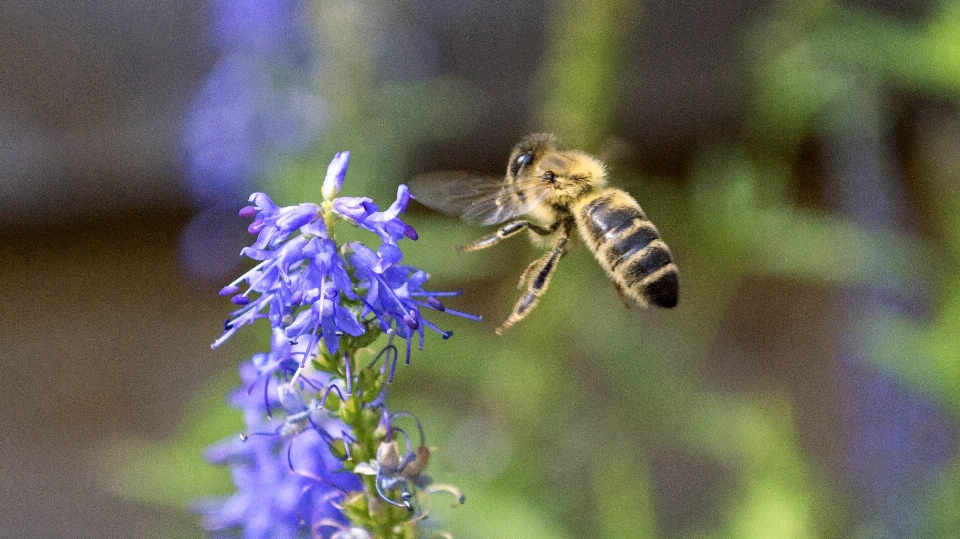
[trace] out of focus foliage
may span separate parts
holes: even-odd
[[[465,288],[462,308],[485,315],[484,324],[458,323],[451,340],[431,346],[398,372],[393,406],[417,413],[439,449],[431,473],[464,488],[468,503],[452,510],[440,503],[429,513],[459,538],[692,537],[708,538],[955,537],[960,525],[960,462],[955,451],[960,400],[960,63],[960,1],[938,1],[921,19],[907,20],[834,1],[777,1],[758,13],[742,42],[742,78],[748,97],[740,128],[693,149],[684,177],[660,177],[616,166],[613,182],[638,198],[671,246],[681,269],[681,304],[675,311],[624,310],[604,273],[584,247],[566,256],[538,309],[500,339],[492,333],[518,297],[516,278],[538,251],[519,239],[487,251],[458,255],[453,250],[484,232],[426,211],[409,217],[422,239],[405,254],[412,264],[429,270],[440,288]],[[331,108],[331,125],[319,146],[277,166],[265,188],[283,194],[284,203],[318,199],[322,166],[335,150],[352,150],[351,188],[383,199],[408,177],[419,148],[469,131],[473,93],[469,82],[422,71],[407,78],[385,75],[379,21],[403,15],[393,3],[317,1],[312,14],[325,63],[317,88]],[[557,0],[550,3],[545,56],[528,64],[537,112],[525,127],[556,132],[561,140],[597,152],[626,120],[618,115],[627,96],[618,82],[631,62],[619,52],[645,7],[627,1]],[[197,419],[180,440],[128,462],[115,484],[146,499],[180,505],[212,488],[199,456],[202,446],[237,427],[236,419],[204,397]],[[874,223],[843,211],[829,193],[839,171],[827,155],[852,133],[873,141],[888,180],[911,197],[894,200],[907,217]],[[738,338],[725,333],[744,314],[787,311],[806,308],[822,324],[762,328],[786,341],[753,365],[738,365]],[[866,361],[858,369],[895,387],[896,399],[860,404],[836,358],[849,341]],[[909,308],[875,310],[865,323],[850,324],[844,293],[899,297]],[[907,403],[918,403],[900,424],[875,423],[861,411],[885,406],[907,413]],[[863,456],[851,433],[875,427],[879,433]],[[902,118],[903,103],[931,112]],[[895,518],[883,516],[885,504],[896,506]],[[904,470],[896,478],[875,469]],[[210,427],[215,416],[230,426]],[[167,474],[144,474],[161,466]]]

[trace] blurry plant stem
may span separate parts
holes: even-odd
[[[425,141],[441,140],[459,134],[467,128],[465,103],[469,103],[468,90],[456,80],[427,75],[419,78],[392,80],[378,71],[382,63],[394,60],[389,51],[379,50],[378,43],[394,28],[404,28],[406,1],[380,3],[369,0],[312,0],[312,17],[318,51],[315,85],[320,96],[330,105],[329,124],[322,141],[314,155],[323,160],[346,146],[356,155],[364,157],[353,162],[354,178],[350,187],[373,198],[390,196],[397,183],[403,180],[410,151]],[[293,185],[284,188],[293,200],[310,199],[315,177],[294,178]],[[384,182],[383,178],[395,178],[395,182]],[[290,182],[292,178],[280,178],[284,182]]]
[[[350,125],[367,124],[372,113],[371,104],[374,100],[375,76],[374,55],[368,21],[370,8],[364,0],[348,0],[333,2],[322,0],[315,0],[314,5],[316,35],[322,51],[319,86],[325,99],[329,101],[342,123]],[[354,140],[340,141],[342,146],[353,148]]]
[[[627,0],[611,0],[607,3],[590,0],[556,0],[553,4],[554,12],[546,34],[550,40],[539,80],[542,86],[539,90],[541,106],[536,119],[537,129],[555,133],[568,145],[590,150],[595,149],[610,135],[621,94],[619,81],[624,63],[623,44],[631,25],[635,25],[639,6]]]

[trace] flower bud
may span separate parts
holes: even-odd
[[[330,163],[321,189],[321,193],[325,200],[333,200],[340,191],[345,177],[350,155],[349,151],[338,152]]]

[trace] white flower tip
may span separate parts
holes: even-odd
[[[337,195],[341,189],[349,162],[350,151],[343,151],[336,154],[328,166],[325,178],[322,186],[321,193],[325,200],[333,200]]]

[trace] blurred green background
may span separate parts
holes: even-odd
[[[960,2],[792,1],[690,3],[569,0],[510,2],[317,0],[296,9],[310,35],[309,87],[325,105],[321,129],[305,148],[257,153],[264,164],[248,183],[284,204],[317,200],[325,164],[338,149],[353,151],[344,192],[389,204],[399,184],[420,173],[448,169],[502,175],[511,145],[525,133],[549,130],[570,146],[610,156],[611,183],[632,193],[660,229],[681,268],[681,300],[676,310],[624,309],[605,274],[582,245],[564,259],[537,310],[501,338],[493,333],[519,296],[515,279],[540,252],[520,238],[486,251],[455,255],[454,248],[486,232],[415,205],[407,216],[421,237],[405,246],[406,261],[430,271],[434,289],[464,289],[449,305],[485,316],[480,325],[438,314],[432,320],[456,334],[449,342],[434,338],[397,375],[391,406],[420,416],[430,445],[440,447],[430,474],[465,491],[468,503],[455,509],[438,497],[428,520],[462,538],[859,538],[956,537],[960,528],[960,461],[956,453],[960,409]],[[4,4],[9,75],[0,150],[7,165],[0,248],[3,254],[0,347],[3,450],[0,454],[0,535],[30,537],[195,537],[202,533],[184,506],[197,496],[230,491],[228,473],[203,464],[202,447],[240,430],[239,418],[224,406],[223,393],[237,383],[236,363],[268,345],[261,327],[215,352],[208,349],[230,307],[215,292],[237,273],[245,223],[226,214],[202,241],[187,235],[205,201],[192,195],[180,142],[193,95],[223,58],[216,46],[217,2],[118,6],[105,2],[47,11],[15,3]],[[206,269],[191,267],[189,241],[201,242]],[[80,52],[49,52],[47,36]]]

